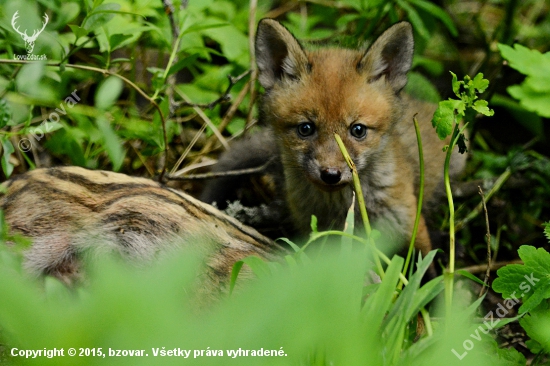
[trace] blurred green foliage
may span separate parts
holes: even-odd
[[[365,286],[365,275],[369,273],[368,258],[363,250],[325,251],[314,260],[290,262],[283,266],[272,266],[272,271],[247,284],[243,289],[206,306],[195,303],[196,272],[200,258],[186,250],[161,258],[150,266],[137,268],[115,258],[103,257],[87,263],[87,285],[71,291],[55,279],[47,277],[42,281],[28,278],[23,269],[21,256],[0,244],[0,343],[5,345],[0,358],[4,364],[55,365],[148,365],[152,364],[243,365],[423,365],[444,362],[450,365],[461,365],[465,360],[470,365],[525,365],[525,358],[513,349],[499,351],[493,338],[481,332],[478,340],[471,341],[470,333],[478,326],[469,320],[479,302],[468,308],[458,302],[452,318],[446,323],[441,319],[435,320],[433,336],[419,336],[416,315],[421,307],[426,306],[443,288],[441,276],[420,287],[420,280],[434,256],[434,251],[418,264],[418,269],[400,295],[395,292],[404,259],[395,256],[387,269],[383,281]],[[65,356],[28,358],[10,356],[13,348],[19,350],[64,348]],[[284,356],[261,357],[247,356],[233,358],[228,351],[241,349],[253,351],[266,350],[283,351]],[[109,350],[144,350],[145,357],[109,357]],[[189,358],[153,356],[157,351],[178,349],[191,351]],[[78,356],[90,348],[100,349],[105,356]],[[70,357],[67,353],[70,347],[77,349],[77,356]],[[464,351],[466,339],[474,346]],[[202,356],[194,354],[203,350]]]

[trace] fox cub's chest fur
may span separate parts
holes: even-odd
[[[358,169],[368,211],[383,232],[399,240],[408,239],[414,223],[417,201],[416,194],[418,182],[418,150],[412,117],[416,115],[421,127],[426,168],[425,196],[429,202],[442,180],[444,155],[441,150],[447,142],[440,141],[431,127],[430,121],[437,106],[415,100],[403,93],[414,50],[411,25],[404,22],[394,25],[379,37],[367,51],[336,49],[304,50],[298,42],[284,27],[274,20],[264,19],[259,23],[256,42],[256,56],[259,69],[259,81],[266,90],[262,100],[260,117],[269,127],[268,131],[257,136],[263,140],[258,151],[249,151],[251,156],[278,154],[284,175],[280,188],[284,190],[285,201],[296,229],[304,235],[309,232],[311,215],[317,216],[320,229],[342,228],[352,197],[352,175],[337,145],[334,135],[340,136]],[[239,155],[230,152],[220,160],[223,167],[242,166],[242,152],[247,148],[240,146],[235,149]],[[426,253],[432,247],[423,219],[417,238],[417,247]],[[464,157],[458,155],[453,157],[453,170],[458,173],[464,165]],[[215,197],[216,183],[207,188],[205,198]]]

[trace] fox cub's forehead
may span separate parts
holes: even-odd
[[[358,66],[364,52],[345,49],[329,48],[310,51],[307,54],[310,67],[310,76],[314,82],[324,81],[333,83],[356,80],[359,78]]]
[[[307,53],[310,68],[308,75],[303,79],[303,83],[297,88],[297,94],[292,95],[292,100],[286,100],[288,104],[299,108],[314,106],[315,110],[329,119],[335,120],[348,119],[352,117],[378,116],[374,119],[379,119],[389,112],[387,87],[382,87],[377,83],[369,83],[367,77],[364,72],[358,69],[358,65],[363,58],[364,52],[355,50],[339,49],[321,49]]]
[[[357,67],[364,57],[364,51],[331,48],[307,51],[308,66],[307,71],[299,75],[297,80],[287,80],[277,85],[268,95],[266,101],[270,108],[278,118],[278,124],[282,125],[286,124],[294,125],[297,119],[302,119],[308,115],[315,115],[317,121],[346,121],[361,120],[368,124],[373,126],[387,120],[391,114],[390,104],[392,99],[389,87],[383,79],[373,83],[369,83],[365,70],[361,70]]]

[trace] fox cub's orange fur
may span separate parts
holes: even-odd
[[[413,38],[411,26],[406,21],[396,24],[383,33],[366,51],[331,48],[305,50],[288,30],[275,20],[265,19],[259,23],[256,41],[256,55],[259,72],[259,80],[265,91],[261,105],[261,119],[269,126],[268,130],[234,148],[237,153],[230,152],[219,161],[223,169],[244,165],[242,156],[247,144],[259,145],[260,149],[248,153],[258,160],[266,159],[271,153],[278,157],[284,173],[280,189],[284,191],[285,201],[296,229],[303,234],[309,233],[311,215],[317,215],[319,229],[342,228],[352,199],[352,175],[335,141],[334,134],[339,134],[358,169],[369,215],[385,235],[403,242],[410,237],[415,219],[419,162],[413,116],[417,115],[423,139],[425,162],[425,196],[428,202],[442,183],[444,154],[441,149],[449,141],[440,141],[430,123],[436,105],[415,100],[403,92],[413,57]],[[415,246],[425,254],[431,247],[425,223],[422,218]],[[452,168],[455,173],[463,168],[465,158],[457,153],[453,157]],[[213,182],[206,190],[204,199],[221,198],[214,192],[222,187]]]

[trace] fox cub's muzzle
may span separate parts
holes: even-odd
[[[316,177],[311,176],[310,179],[317,187],[323,191],[329,192],[333,192],[338,191],[349,185],[352,180],[351,173],[346,169],[340,166],[321,166],[317,171]]]

